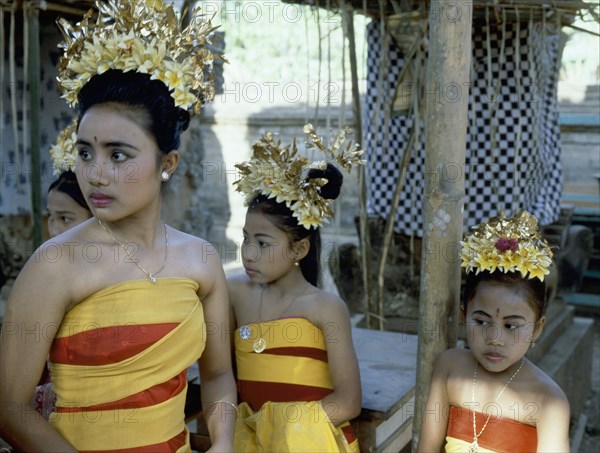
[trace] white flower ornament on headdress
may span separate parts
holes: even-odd
[[[58,175],[64,171],[69,170],[74,170],[77,156],[77,136],[76,132],[77,128],[77,120],[75,119],[65,128],[58,134],[57,141],[50,149],[50,153],[53,163],[53,171],[54,175]]]
[[[545,240],[541,238],[537,220],[526,211],[522,211],[513,218],[498,216],[493,218],[473,229],[462,243],[461,257],[463,266],[467,272],[495,271],[499,270],[504,273],[518,271],[523,278],[537,278],[543,281],[552,263],[553,253]]]
[[[310,169],[327,169],[327,162],[323,160],[313,162],[304,156],[299,156],[295,138],[290,145],[282,146],[280,141],[275,141],[272,133],[267,131],[253,147],[253,154],[250,161],[234,165],[240,172],[240,178],[234,183],[237,191],[245,194],[247,206],[255,196],[262,194],[270,198],[275,198],[278,203],[285,203],[301,225],[308,229],[321,226],[333,213],[332,207],[333,200],[323,198],[320,194],[320,188],[328,182],[325,178],[307,178]],[[346,172],[350,173],[354,165],[361,165],[365,163],[361,158],[363,152],[357,145],[350,142],[345,145],[347,134],[351,133],[351,129],[346,127],[341,130],[331,145],[327,147],[316,133],[312,125],[308,123],[303,129],[309,140],[308,147],[318,150],[341,166]]]
[[[194,9],[188,26],[184,28],[172,5],[166,6],[162,0],[128,0],[124,1],[110,0],[106,2],[97,0],[98,16],[95,23],[91,22],[93,10],[88,11],[81,21],[74,26],[62,18],[57,21],[65,41],[60,45],[65,51],[58,64],[59,72],[58,81],[64,97],[71,106],[76,105],[79,91],[94,75],[103,73],[110,69],[143,73],[163,82],[168,88],[176,106],[193,113],[199,113],[203,103],[214,98],[214,89],[212,77],[206,78],[210,73],[215,56],[206,48],[210,43],[210,36],[217,27],[212,26],[209,18],[200,12],[199,8]]]

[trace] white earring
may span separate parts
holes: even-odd
[[[161,174],[161,178],[163,182],[164,182],[168,181],[170,177],[169,173],[165,170],[163,170]]]

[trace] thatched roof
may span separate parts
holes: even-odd
[[[34,2],[21,0],[0,0],[0,7],[6,11],[21,10],[26,3],[29,8],[38,9],[42,14],[46,12],[53,14],[82,16],[86,12],[95,5],[95,0],[51,0]]]
[[[576,15],[585,11],[591,11],[597,18],[598,12],[598,1],[586,2],[579,0],[473,0],[473,11],[450,11],[450,8],[460,8],[464,6],[461,2],[454,2],[447,4],[437,1],[432,3],[439,8],[449,8],[447,14],[472,14],[473,19],[484,18],[487,10],[499,23],[505,17],[507,21],[513,21],[518,17],[522,20],[541,20],[542,16],[548,21],[559,18],[563,24],[572,22]],[[315,6],[331,10],[338,10],[344,6],[352,8],[354,12],[376,18],[419,11],[424,12],[429,10],[430,1],[404,0],[281,0],[285,3]]]

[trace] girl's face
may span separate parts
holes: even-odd
[[[536,322],[536,313],[530,305],[521,290],[487,281],[478,284],[473,299],[468,303],[466,316],[467,336],[470,348],[475,357],[484,368],[490,372],[502,372],[518,361],[525,355],[531,343],[539,336],[545,322],[544,316]]]
[[[91,217],[91,212],[82,207],[67,194],[56,189],[49,190],[47,198],[48,224],[48,231],[51,237],[54,237],[81,223]]]
[[[160,163],[161,153],[153,136],[149,133],[130,115],[120,112],[117,104],[101,104],[92,107],[85,113],[80,122],[77,141],[78,153],[76,168],[77,179],[84,195],[94,215],[102,220],[116,220],[153,207],[158,208],[161,183],[160,174],[162,170]]]
[[[259,212],[253,211],[247,211],[243,232],[242,255],[243,266],[250,280],[256,283],[268,283],[278,279],[287,273],[294,265],[297,256],[291,245],[287,234],[272,223],[267,216]]]

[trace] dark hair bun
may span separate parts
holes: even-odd
[[[330,199],[334,200],[339,196],[343,181],[343,174],[332,164],[327,162],[327,167],[325,170],[311,169],[308,174],[308,179],[321,178],[327,179],[328,181],[325,185],[320,188],[320,195],[325,199]]]
[[[182,132],[188,129],[190,122],[191,118],[189,112],[178,107],[177,112],[177,128],[179,132]]]
[[[190,114],[185,110],[176,106],[167,86],[162,81],[150,79],[150,75],[132,71],[124,72],[112,69],[100,74],[94,75],[82,88],[78,95],[80,119],[89,108],[95,105],[110,102],[114,102],[145,109],[151,119],[149,130],[153,135],[160,150],[166,153],[179,148],[180,144],[180,134],[187,129],[190,123]]]

